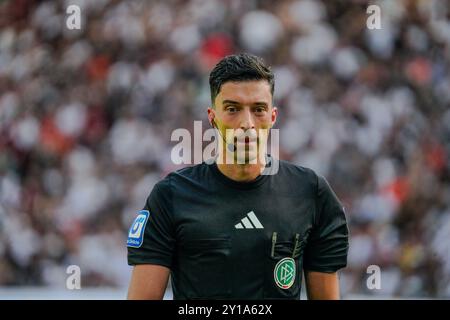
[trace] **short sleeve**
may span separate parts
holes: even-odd
[[[335,272],[347,265],[347,257],[349,245],[349,234],[344,209],[336,195],[324,177],[318,175],[317,185],[315,222],[305,249],[304,262],[304,270],[330,273]]]
[[[142,211],[142,217],[140,222],[139,219],[140,213],[129,230],[127,245],[128,253],[128,265],[147,264],[156,264],[165,266],[171,269],[173,258],[173,253],[175,244],[174,225],[173,226],[170,183],[170,178],[167,177],[156,184],[150,194]],[[141,220],[143,225],[142,231],[142,235],[138,234],[135,236],[133,232],[137,233]],[[146,214],[149,217],[145,218]]]

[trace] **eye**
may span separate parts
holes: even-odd
[[[226,109],[227,112],[231,113],[235,113],[237,110],[237,108],[233,106],[227,106]]]
[[[256,113],[261,113],[265,112],[265,108],[263,107],[257,107],[255,110]]]

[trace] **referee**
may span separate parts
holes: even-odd
[[[325,179],[310,169],[279,160],[276,172],[270,172],[275,160],[268,154],[262,157],[257,156],[259,146],[266,143],[268,137],[257,133],[270,130],[277,118],[277,109],[273,105],[274,75],[259,57],[247,54],[226,56],[215,67],[209,77],[212,105],[208,110],[208,120],[217,129],[222,141],[215,160],[172,172],[156,184],[131,227],[128,236],[128,263],[134,266],[128,293],[128,299],[163,299],[170,275],[174,299],[299,299],[304,272],[308,299],[339,299],[339,280],[337,271],[346,266],[348,249],[348,229],[343,207]],[[225,160],[225,155],[231,151],[236,154],[231,162]],[[246,134],[227,135],[230,129]]]

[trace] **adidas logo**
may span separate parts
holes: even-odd
[[[247,213],[247,216],[240,220],[242,221],[234,226],[237,229],[255,229],[253,228],[260,229],[264,229],[263,225],[260,222],[253,211],[249,211],[251,212]]]

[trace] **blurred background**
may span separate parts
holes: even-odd
[[[0,0],[0,298],[74,297],[66,288],[66,266],[77,265],[81,268],[81,289],[76,295],[87,298],[125,298],[131,269],[126,263],[126,236],[130,224],[156,182],[178,166],[172,165],[170,135],[175,128],[193,128],[193,120],[202,120],[204,129],[208,128],[206,110],[210,102],[208,76],[215,63],[226,55],[244,51],[259,55],[271,66],[276,76],[275,100],[280,113],[276,127],[280,129],[280,158],[311,168],[328,179],[345,206],[351,234],[348,267],[341,272],[342,298],[450,298],[450,2],[445,0],[352,1],[298,0],[256,1],[210,0],[170,1],[71,0],[63,1]],[[366,25],[368,4],[380,5],[382,29],[369,30]],[[81,30],[68,30],[66,8],[73,4],[81,8]],[[381,290],[367,289],[367,267],[373,264],[381,267]]]

